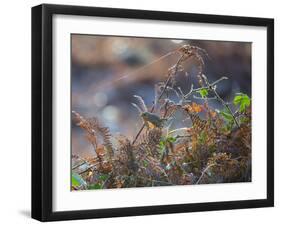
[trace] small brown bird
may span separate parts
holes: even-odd
[[[163,124],[168,120],[165,118],[161,119],[158,115],[148,112],[145,112],[141,113],[141,116],[144,121],[145,125],[149,128],[153,128],[157,127],[161,128],[165,125]]]

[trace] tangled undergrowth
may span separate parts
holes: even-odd
[[[75,155],[72,156],[72,190],[139,187],[181,185],[240,182],[251,182],[251,100],[246,94],[236,93],[232,103],[226,103],[220,96],[216,90],[217,85],[228,77],[223,77],[211,83],[207,76],[203,74],[204,64],[203,56],[207,56],[206,51],[196,46],[185,45],[175,51],[180,55],[176,63],[169,70],[165,81],[155,84],[155,99],[151,106],[147,106],[141,96],[134,96],[137,103],[131,103],[138,111],[143,123],[133,141],[124,136],[111,135],[109,128],[101,124],[97,117],[85,118],[75,111],[72,112],[72,121],[83,130],[87,139],[91,144],[95,153],[92,157],[85,159]],[[193,59],[198,69],[198,88],[191,87],[190,91],[185,94],[180,87],[175,86],[176,74],[184,69],[184,62]],[[185,119],[191,122],[191,127],[181,127],[174,129],[170,129],[171,122],[177,119],[174,114],[179,111],[185,115]],[[214,109],[209,104],[210,99],[218,101],[222,110]],[[176,94],[178,101],[173,101],[168,97],[171,92]],[[190,97],[203,100],[203,104],[192,102]]]

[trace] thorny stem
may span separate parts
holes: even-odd
[[[133,146],[134,144],[138,138],[145,126],[145,123],[143,123],[143,124],[136,136],[133,142],[132,143]]]
[[[181,131],[186,131],[189,129],[186,127],[181,127],[183,128],[179,128],[171,131],[167,134],[169,135],[176,132]]]
[[[204,97],[204,98],[193,95],[194,100],[195,99],[206,100],[213,100],[218,98],[215,97]]]
[[[206,76],[205,75],[200,73],[200,77],[203,77],[204,81],[206,84],[206,86],[203,86],[201,80],[201,88],[193,89],[193,85],[191,85],[191,87],[190,92],[183,96],[183,99],[187,99],[195,92],[197,92],[204,89],[207,89],[213,92],[217,100],[221,102],[224,107],[226,107],[232,116],[237,127],[239,127],[239,124],[229,106],[219,95],[216,91],[215,88],[216,84],[223,80],[228,79],[227,77],[222,77],[214,82],[210,84]],[[150,111],[151,113],[154,111],[156,103],[161,99],[165,92],[173,76],[177,74],[179,65],[184,58],[186,54],[182,54],[175,65],[175,71],[170,73],[160,94],[155,103],[154,102]],[[141,127],[132,143],[133,144],[136,142],[139,136],[143,130],[145,126],[145,123],[143,123],[142,127]],[[180,89],[181,93],[183,92]]]
[[[184,57],[186,55],[182,54],[181,57],[180,57],[175,65],[175,71],[170,73],[165,83],[164,87],[161,92],[158,98],[157,97],[157,102],[161,99],[165,92],[173,76],[177,74],[178,69],[179,65]],[[143,130],[145,126],[145,123],[143,123],[143,124],[136,136],[133,142],[131,143],[134,144]],[[152,107],[150,111],[152,113],[154,110],[155,108],[155,104],[157,103],[153,103]]]
[[[168,102],[166,102],[165,105],[165,111],[163,117],[164,119],[166,117],[168,110]]]
[[[189,138],[193,135],[177,135],[175,138],[177,139],[182,138]]]
[[[192,94],[201,90],[208,89],[209,91],[209,86],[214,86],[221,81],[227,79],[227,77],[223,77],[219,79],[214,82],[208,86],[202,86],[204,87],[194,89],[193,87],[193,83],[191,86],[191,87],[190,91],[186,94],[184,95],[180,89],[181,94],[185,100],[189,98]]]
[[[88,168],[83,171],[78,173],[80,175],[86,172],[99,165],[101,164],[99,163],[95,163],[97,164],[93,164],[88,167]]]
[[[102,187],[103,188],[105,188],[106,183],[107,183],[112,176],[112,172],[111,172],[106,180],[103,182]]]
[[[78,173],[80,175],[85,173],[91,169],[91,168],[95,166],[92,166],[88,168],[83,171]],[[98,165],[97,163],[96,165]]]
[[[84,159],[84,161],[82,163],[78,164],[71,169],[74,170],[77,168],[78,168],[83,165],[87,163]]]
[[[237,122],[236,118],[233,113],[229,106],[219,95],[214,89],[213,92],[217,98],[227,109],[231,115],[234,120],[234,121],[238,128],[239,126],[240,128],[238,121]]]
[[[207,86],[204,86],[200,88],[194,89],[192,84],[190,91],[187,94],[183,96],[183,99],[187,99],[195,92],[197,92],[201,90],[206,89],[210,91],[212,91],[215,96],[214,98],[218,100],[226,109],[227,107],[227,109],[231,115],[234,121],[238,128],[239,127],[240,127],[238,122],[235,116],[235,113],[233,113],[229,106],[220,96],[217,92],[216,89],[215,85],[222,81],[228,79],[227,77],[222,77],[214,82],[210,84],[206,76],[204,75],[202,75],[203,79]],[[207,98],[203,98],[204,100]],[[197,96],[196,98],[198,98]]]
[[[181,62],[184,56],[184,55],[184,54],[180,56],[182,57],[180,57],[175,65],[175,71],[173,72],[171,72],[166,81],[164,87],[159,96],[157,100],[157,102],[161,99],[165,92],[168,86],[170,81],[171,81],[172,77],[177,74],[179,65]],[[154,110],[155,105],[154,104],[151,110],[152,113]]]
[[[211,86],[214,86],[218,83],[223,80],[227,80],[228,78],[224,76],[222,77],[211,84]]]
[[[207,86],[207,89],[213,92],[213,93],[219,102],[221,102],[222,105],[226,108],[227,108],[227,109],[231,115],[234,121],[238,128],[239,126],[240,128],[238,121],[237,121],[235,116],[234,115],[234,114],[227,103],[220,97],[215,88],[215,85],[219,82],[225,79],[228,79],[225,77],[223,77],[216,81],[211,84],[209,82],[206,76],[204,74],[203,77]]]
[[[215,165],[216,164],[211,164],[209,165],[205,168],[201,174],[200,178],[199,178],[195,184],[199,184],[199,183],[205,174],[207,170],[211,167]]]

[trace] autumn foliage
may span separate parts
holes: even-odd
[[[240,182],[251,182],[251,100],[246,94],[236,93],[232,103],[226,103],[215,89],[226,77],[213,82],[209,81],[207,75],[203,75],[204,65],[203,56],[207,56],[206,51],[195,46],[184,45],[178,49],[179,57],[177,63],[170,68],[165,81],[155,83],[155,101],[147,105],[140,96],[135,96],[136,103],[132,103],[143,122],[143,127],[137,128],[138,132],[133,140],[124,136],[111,134],[109,128],[99,122],[98,116],[91,118],[85,118],[77,112],[72,111],[72,122],[84,132],[86,140],[91,143],[93,151],[92,157],[84,159],[76,155],[72,155],[72,190],[139,187],[182,185]],[[183,62],[193,59],[198,69],[198,88],[191,87],[190,91],[184,94],[179,87],[174,86],[177,72],[183,69]],[[180,111],[191,124],[190,128],[183,126],[172,130],[169,125],[171,121],[178,120],[174,114]],[[214,108],[208,103],[210,99],[216,100],[221,106],[220,110]],[[175,92],[178,98],[177,102],[168,99],[168,92]],[[190,100],[193,95],[200,99],[201,103]]]

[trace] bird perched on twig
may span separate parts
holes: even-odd
[[[133,106],[139,111],[140,115],[140,116],[143,120],[146,127],[149,128],[154,128],[156,127],[161,128],[165,125],[163,124],[169,119],[165,118],[161,118],[156,114],[149,112],[144,101],[141,96],[134,95],[134,96],[136,99],[138,104],[132,103]]]
[[[167,120],[167,118],[161,118],[157,115],[149,112],[142,112],[140,115],[142,118],[145,124],[148,128],[153,128],[157,127],[161,128],[165,125],[164,124]]]

